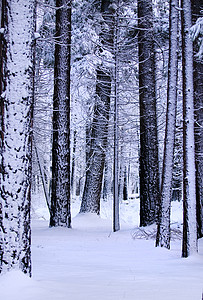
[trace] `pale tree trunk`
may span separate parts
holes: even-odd
[[[112,166],[112,160],[110,159],[109,158],[111,154],[111,147],[110,145],[107,149],[106,153],[105,162],[104,172],[103,189],[103,200],[106,201],[107,201],[112,194]]]
[[[156,212],[159,199],[159,177],[158,154],[157,122],[155,88],[155,73],[154,50],[153,21],[152,0],[138,0],[138,20],[139,32],[138,36],[139,48],[139,90],[140,112],[140,226],[146,226],[155,222],[156,220]]]
[[[203,63],[200,58],[198,58],[197,54],[199,50],[198,43],[198,38],[194,42],[194,94],[195,116],[195,144],[196,166],[196,187],[197,209],[197,222],[198,236],[199,238],[203,237],[203,182],[202,178],[203,170],[203,84],[202,80],[203,72]],[[198,0],[192,0],[192,15],[193,26],[197,20],[202,14],[200,14],[202,1]]]
[[[3,76],[3,71],[5,67],[6,49],[6,45],[4,41],[4,37],[2,32],[2,35],[0,32],[0,97],[2,94],[4,89],[5,83],[5,76]],[[3,221],[2,202],[0,199],[0,273],[2,269],[3,249]],[[2,147],[3,131],[3,118],[4,106],[3,99],[0,98],[1,99],[0,104],[0,147],[1,147]],[[1,5],[0,13],[1,23],[0,21],[1,28],[4,28],[5,24],[5,1],[3,0],[0,5]],[[2,152],[1,148],[0,149],[0,156]],[[1,169],[0,172],[2,172]]]
[[[123,194],[124,178],[124,170],[125,166],[124,157],[124,149],[123,145],[121,145],[119,151],[119,166],[118,171],[119,175],[118,182],[118,190],[119,202],[122,202],[123,198]],[[123,131],[121,129],[120,132],[120,136],[123,135]]]
[[[157,234],[156,246],[170,248],[170,214],[171,208],[172,186],[173,162],[174,155],[175,135],[176,114],[177,98],[177,75],[178,67],[177,53],[178,31],[178,9],[177,11],[178,4],[178,0],[170,0],[170,15],[169,26],[170,30],[169,43],[169,54],[168,77],[167,102],[166,129],[165,131],[164,150],[164,155],[162,173],[161,191],[160,208],[158,223]]]
[[[195,173],[195,154],[194,131],[194,113],[193,80],[193,44],[192,39],[190,35],[190,29],[192,25],[191,16],[191,1],[187,0],[182,0],[182,39],[183,43],[182,47],[183,67],[183,241],[182,256],[186,257],[197,252],[197,233],[196,210],[196,196]]]
[[[103,200],[106,201],[107,201],[108,197],[108,185],[109,181],[108,174],[108,161],[105,160],[104,172],[103,187],[102,196],[103,194]]]
[[[34,42],[35,0],[5,0],[3,3],[3,18],[4,32],[1,41],[1,46],[3,45],[4,64],[0,66],[3,73],[3,82],[1,98],[1,132],[0,165],[1,169],[0,178],[0,190],[2,213],[2,221],[0,225],[1,243],[0,247],[1,251],[0,256],[0,272],[4,272],[11,269],[20,269],[25,273],[31,274],[31,249],[30,210],[31,176],[31,158],[32,152],[31,139],[33,112],[33,86],[34,70],[33,66]]]
[[[71,227],[70,198],[70,57],[71,51],[70,47],[71,41],[71,0],[56,0],[56,34],[55,45],[54,88],[53,111],[53,134],[52,157],[52,179],[51,202],[51,207],[50,226],[63,226]]]
[[[114,157],[113,170],[114,176],[113,181],[114,185],[113,194],[113,231],[115,232],[119,230],[120,230],[119,209],[119,180],[118,176],[119,170],[119,161],[118,157],[119,151],[119,147],[118,116],[119,94],[119,62],[118,55],[119,57],[118,40],[118,9],[120,8],[117,8],[114,24]],[[118,2],[118,7],[119,5],[119,0]]]
[[[103,177],[105,158],[105,154],[107,147],[108,126],[110,106],[111,86],[111,72],[112,72],[105,60],[105,54],[102,58],[103,50],[112,51],[114,34],[112,13],[113,13],[109,0],[101,0],[101,11],[103,19],[101,26],[100,40],[101,46],[99,50],[102,60],[101,65],[97,69],[97,75],[96,92],[93,116],[89,137],[90,143],[88,149],[88,159],[84,189],[80,211],[80,213],[85,213],[89,212],[93,213],[100,214],[100,201]]]

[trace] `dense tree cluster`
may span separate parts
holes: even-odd
[[[37,4],[35,0],[2,0],[0,8],[0,98],[0,273],[16,267],[31,275],[30,230],[31,185],[33,194],[42,180],[50,215],[50,226],[60,226],[71,227],[71,199],[79,198],[81,202],[80,213],[93,213],[100,215],[100,201],[113,201],[113,231],[119,230],[119,202],[135,196],[140,197],[140,226],[147,226],[153,223],[157,224],[156,246],[170,248],[170,216],[172,200],[183,201],[183,249],[182,256],[186,257],[197,251],[197,237],[203,237],[202,158],[202,29],[202,10],[200,1],[182,0],[179,8],[179,1],[143,0],[132,1],[124,0],[73,0],[44,0]]]

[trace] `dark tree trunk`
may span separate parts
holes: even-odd
[[[94,115],[91,134],[91,142],[89,156],[88,164],[88,168],[86,172],[86,177],[84,190],[82,202],[80,212],[90,212],[100,214],[100,199],[104,166],[105,158],[105,151],[107,144],[108,125],[110,105],[111,81],[111,77],[105,72],[101,70],[97,70],[97,75],[96,100],[94,111]]]
[[[70,200],[70,59],[71,51],[70,47],[71,41],[71,0],[56,0],[56,7],[58,8],[56,11],[56,34],[55,45],[54,88],[53,111],[53,134],[52,157],[52,180],[51,203],[51,209],[50,226],[64,226],[71,227]]]
[[[196,188],[197,210],[197,222],[198,236],[199,238],[203,237],[203,182],[202,178],[203,170],[203,115],[203,80],[202,82],[203,74],[203,64],[200,58],[196,57],[199,50],[197,38],[194,42],[194,61],[193,59],[194,65],[194,94],[195,116],[195,137],[196,173]],[[198,0],[192,0],[192,21],[194,25],[198,18],[202,16],[200,13],[201,9],[203,9],[202,1]]]
[[[128,200],[128,187],[127,172],[127,167],[125,167],[124,174],[124,178],[123,193],[123,199],[124,201]]]
[[[75,170],[75,159],[76,143],[76,138],[77,132],[75,129],[73,139],[73,143],[72,158],[72,163],[71,178],[71,190],[73,191],[74,180]]]
[[[89,212],[99,214],[100,212],[100,201],[104,166],[105,160],[105,153],[107,145],[108,126],[110,106],[111,84],[111,69],[107,66],[106,66],[105,57],[97,69],[97,74],[96,93],[93,117],[90,133],[90,144],[88,152],[88,160],[86,174],[85,185],[82,200],[80,212],[83,213]],[[113,26],[112,10],[109,0],[101,0],[101,11],[103,19],[101,26],[100,42],[101,46],[99,50],[101,56],[104,50],[112,51],[113,47],[113,39],[114,35]]]
[[[158,155],[157,123],[155,89],[155,74],[154,49],[153,26],[153,22],[152,1],[148,0],[146,1],[142,0],[138,0],[138,17],[139,33],[138,37],[139,45],[139,90],[140,112],[140,226],[146,226],[155,222],[156,220],[156,213],[159,196],[159,178]]]

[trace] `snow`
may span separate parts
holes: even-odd
[[[41,33],[35,32],[34,34],[34,38],[37,39],[41,37],[40,34]]]
[[[133,300],[153,299],[158,300],[201,300],[203,281],[203,238],[199,242],[199,253],[189,258],[181,258],[181,239],[173,239],[170,251],[163,248],[154,248],[155,239],[141,237],[136,233],[142,232],[142,228],[137,228],[138,220],[137,208],[139,208],[139,199],[133,199],[127,204],[121,203],[121,230],[115,233],[112,232],[112,222],[110,218],[110,202],[102,202],[102,218],[92,214],[77,214],[80,202],[76,200],[72,205],[72,229],[64,228],[48,228],[48,214],[44,206],[38,207],[33,215],[32,226],[32,275],[31,279],[19,271],[13,271],[0,276],[1,299],[32,300],[63,300],[67,299],[76,300],[86,299],[91,300],[118,300],[122,299]],[[177,228],[181,228],[182,216],[182,202],[173,202],[172,209],[172,224]],[[150,234],[152,226],[144,229]],[[39,206],[39,198],[37,204]]]

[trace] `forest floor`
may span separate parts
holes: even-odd
[[[73,204],[73,210],[72,229],[62,228],[49,228],[45,208],[38,208],[33,215],[32,226],[32,279],[28,278],[19,271],[13,271],[0,277],[0,299],[7,300],[99,300],[202,300],[203,276],[203,239],[199,240],[199,254],[186,259],[181,257],[181,211],[181,204],[177,202],[173,206],[173,239],[170,250],[154,247],[155,227],[151,226],[144,229],[137,226],[137,201],[127,204],[121,204],[121,230],[115,233],[112,232],[112,223],[109,217],[111,213],[109,203],[104,203],[101,217],[90,214],[82,215],[77,215],[78,203]]]

